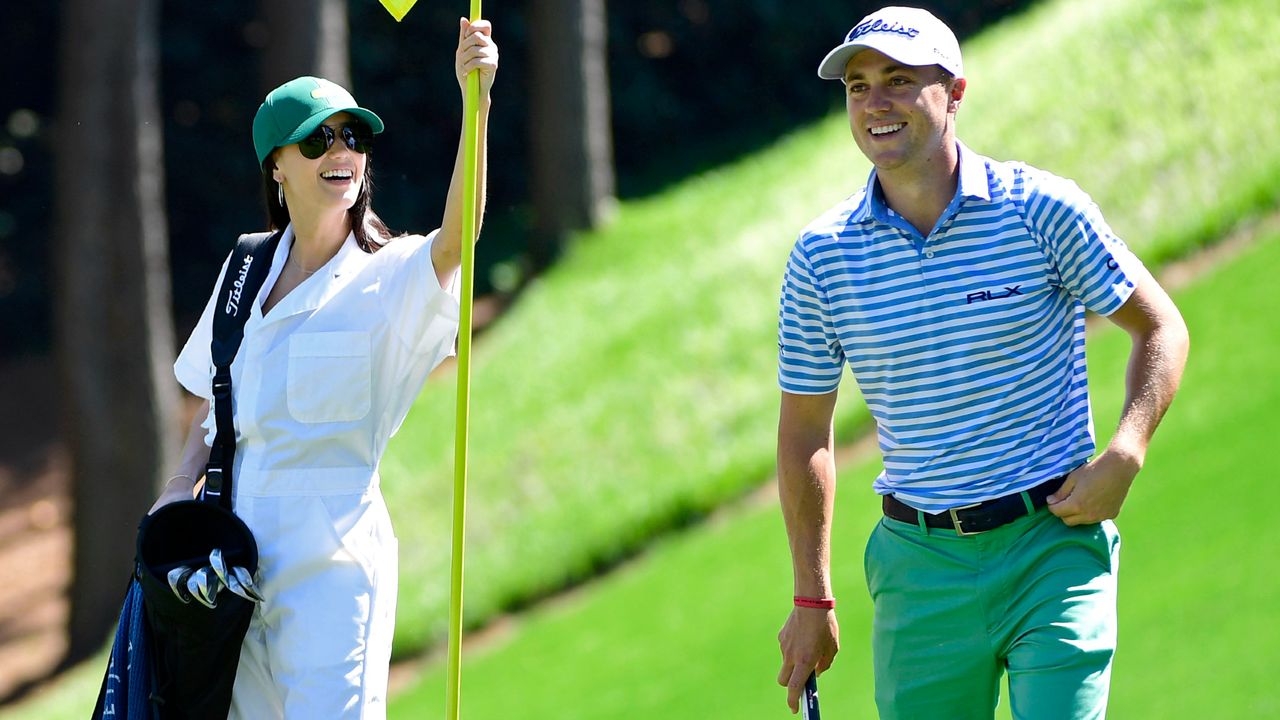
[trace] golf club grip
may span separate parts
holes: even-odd
[[[820,712],[818,698],[818,692],[816,678],[816,674],[811,674],[806,681],[802,695],[801,714],[803,720],[820,720]]]

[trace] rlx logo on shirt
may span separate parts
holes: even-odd
[[[966,297],[966,305],[976,302],[996,300],[1008,298],[1017,295],[1023,295],[1020,289],[1020,285],[1016,285],[1011,287],[1006,286],[1002,291],[983,290],[969,293]]]
[[[228,300],[225,309],[226,314],[233,316],[238,315],[238,306],[249,269],[253,261],[253,257],[251,254],[245,256],[242,266],[228,296]]]

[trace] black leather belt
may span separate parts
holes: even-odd
[[[1021,492],[971,505],[955,508],[936,514],[922,513],[926,527],[955,530],[959,535],[969,535],[990,531],[1029,514]],[[884,515],[896,520],[913,524],[919,524],[918,511],[890,495],[885,495],[882,502]],[[1039,509],[1047,505],[1047,497],[1055,492],[1065,480],[1065,475],[1044,482],[1025,491],[1029,495],[1033,509]]]

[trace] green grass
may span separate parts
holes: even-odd
[[[1193,334],[1193,347],[1181,393],[1162,426],[1119,521],[1123,537],[1120,595],[1120,648],[1114,669],[1111,715],[1120,718],[1260,718],[1280,715],[1271,677],[1280,660],[1280,627],[1273,619],[1280,595],[1268,549],[1280,545],[1280,527],[1246,508],[1280,504],[1280,461],[1272,451],[1280,430],[1280,379],[1275,372],[1274,348],[1280,347],[1280,323],[1256,321],[1280,315],[1280,297],[1270,280],[1280,268],[1280,235],[1272,238],[1176,296]],[[789,609],[790,567],[780,514],[773,503],[736,510],[731,516],[665,540],[636,562],[577,593],[521,617],[498,642],[465,655],[462,706],[469,720],[521,717],[569,720],[787,717],[781,689],[773,684],[779,663],[775,634]],[[869,483],[879,467],[871,461],[842,469],[833,542],[835,592],[840,600],[842,652],[820,685],[824,712],[831,718],[873,717],[869,643],[870,609],[860,563],[865,538],[879,514]],[[1090,337],[1089,354],[1094,406],[1103,440],[1118,419],[1129,340],[1119,330],[1106,325]],[[443,716],[443,670],[435,666],[417,686],[393,699],[390,718],[423,719]]]
[[[689,180],[649,199],[625,203],[611,227],[585,236],[559,267],[536,283],[508,316],[479,342],[473,375],[466,609],[468,626],[599,571],[667,529],[683,525],[758,483],[772,469],[777,396],[775,385],[776,297],[786,255],[800,226],[864,182],[868,170],[839,113],[739,162]],[[965,46],[971,85],[960,115],[960,134],[971,147],[996,157],[1021,159],[1074,178],[1095,197],[1118,232],[1153,264],[1194,248],[1280,200],[1280,112],[1280,67],[1266,51],[1280,31],[1280,16],[1263,0],[1212,3],[1208,0],[1117,0],[1105,2],[1051,2],[1001,25]],[[402,541],[402,586],[396,643],[400,653],[440,640],[445,631],[454,386],[447,377],[428,386],[383,463],[384,485]],[[855,432],[868,422],[859,402],[848,402],[838,418],[842,432]]]
[[[808,188],[780,185],[778,192],[760,193],[799,158],[821,157],[824,143],[819,134],[799,134],[765,156],[695,180],[661,197],[625,205],[610,231],[587,239],[548,277],[540,281],[480,344],[473,378],[468,543],[468,617],[473,619],[587,576],[664,528],[693,518],[760,481],[770,471],[777,391],[774,384],[776,297],[788,244],[807,214]],[[384,461],[385,486],[401,538],[403,590],[397,640],[407,646],[442,632],[446,593],[453,384],[447,381],[428,387]],[[827,188],[823,203],[838,200],[840,189]]]

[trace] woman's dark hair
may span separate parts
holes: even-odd
[[[358,246],[367,253],[374,253],[393,238],[393,234],[385,224],[371,209],[371,199],[373,188],[371,163],[367,160],[361,189],[356,200],[348,212],[350,225]],[[264,163],[264,203],[267,211],[268,229],[274,231],[287,227],[291,220],[288,208],[279,201],[279,188],[270,171],[275,166],[270,155]]]

